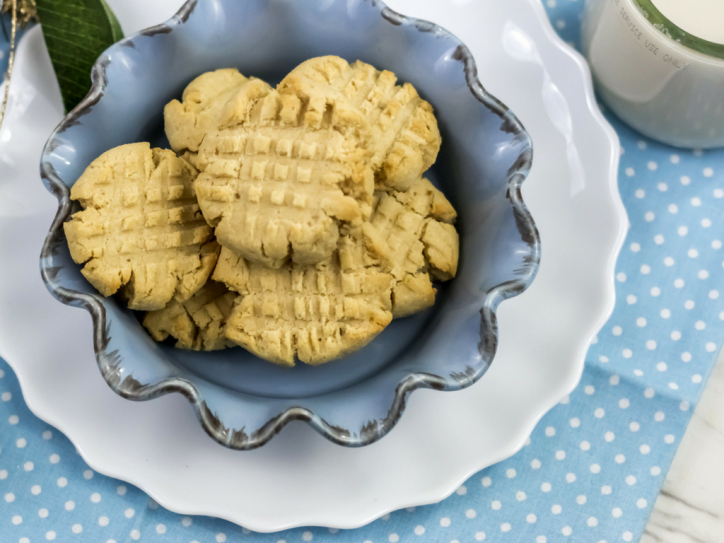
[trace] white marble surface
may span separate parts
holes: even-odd
[[[674,460],[640,543],[724,543],[724,356],[720,355],[719,359],[691,421]]]

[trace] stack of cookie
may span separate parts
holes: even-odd
[[[156,341],[173,336],[181,348],[210,350],[239,345],[267,360],[284,365],[325,363],[365,346],[395,318],[410,315],[431,306],[436,298],[432,280],[446,281],[456,275],[459,238],[453,224],[457,214],[446,198],[422,175],[436,160],[441,141],[433,110],[409,84],[398,85],[394,75],[358,61],[351,65],[339,57],[320,57],[299,65],[276,88],[229,68],[201,75],[184,90],[182,102],[174,100],[165,109],[166,133],[174,153],[139,143],[116,148],[99,157],[75,184],[70,195],[85,207],[64,226],[74,261],[86,264],[81,273],[105,296],[120,292],[130,308],[147,312],[143,322]]]

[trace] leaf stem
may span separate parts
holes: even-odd
[[[0,110],[0,128],[2,127],[9,97],[9,92],[14,63],[14,57],[16,41],[17,13],[17,0],[12,0],[12,15],[11,32],[10,49],[8,61],[8,68],[3,101]]]

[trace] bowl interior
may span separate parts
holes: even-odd
[[[510,128],[500,111],[493,111],[474,97],[465,75],[464,55],[457,40],[436,27],[403,23],[389,15],[382,17],[373,1],[314,0],[248,0],[244,2],[200,2],[183,26],[183,32],[151,32],[109,49],[105,66],[106,88],[102,98],[55,137],[43,158],[69,187],[93,159],[114,146],[141,140],[168,148],[163,132],[163,107],[170,99],[179,98],[185,85],[204,71],[236,66],[243,73],[277,83],[295,66],[311,57],[334,54],[352,61],[359,59],[396,73],[401,81],[411,82],[435,108],[443,138],[441,154],[428,176],[445,193],[459,212],[457,227],[461,237],[461,259],[457,278],[440,286],[435,307],[414,317],[397,320],[364,349],[342,360],[318,367],[281,368],[260,360],[240,348],[214,353],[186,352],[152,342],[135,315],[113,299],[103,300],[112,346],[124,360],[124,371],[141,383],[157,381],[160,376],[175,376],[257,397],[294,399],[336,393],[387,372],[390,384],[410,370],[462,380],[486,369],[492,355],[482,347],[493,330],[482,330],[480,313],[484,303],[498,304],[486,297],[494,287],[519,280],[527,285],[533,274],[531,240],[526,239],[510,200],[509,179],[520,167],[520,157],[531,150],[526,133]],[[51,259],[57,281],[72,290],[95,294],[60,243]]]

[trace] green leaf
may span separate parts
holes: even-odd
[[[91,68],[100,54],[110,45],[123,38],[123,32],[117,19],[104,0],[36,0],[37,11],[44,37],[60,87],[66,112],[74,108],[87,94],[91,87]]]

